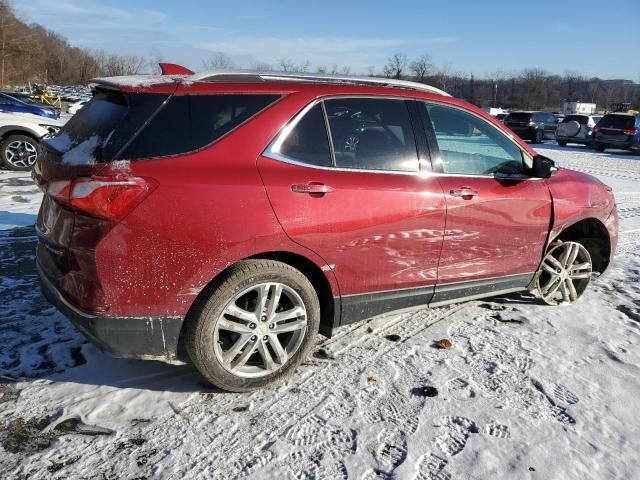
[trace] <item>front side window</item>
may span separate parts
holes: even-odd
[[[405,101],[397,100],[362,98],[346,98],[326,100],[325,105],[337,167],[373,170],[404,171],[418,171],[419,165],[416,144],[409,112]]]
[[[491,175],[496,173],[517,174],[524,172],[522,153],[518,146],[499,130],[488,122],[477,116],[457,108],[432,104],[427,104],[427,111],[434,130],[441,156],[443,173],[454,174],[481,175]]]

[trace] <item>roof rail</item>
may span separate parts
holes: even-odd
[[[212,70],[197,73],[186,78],[189,81],[222,82],[247,82],[278,81],[341,84],[365,85],[402,88],[427,92],[445,96],[452,96],[444,91],[428,85],[416,82],[378,77],[364,77],[336,75],[287,72],[260,71],[254,70]]]

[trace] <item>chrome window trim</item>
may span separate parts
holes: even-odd
[[[496,174],[465,174],[445,173],[422,170],[422,162],[418,162],[420,170],[412,171],[347,168],[334,166],[321,166],[312,164],[281,154],[279,150],[288,135],[308,112],[319,103],[329,100],[336,99],[363,98],[408,101],[416,101],[426,103],[435,103],[445,106],[455,108],[464,112],[469,113],[488,123],[488,121],[476,113],[449,103],[435,100],[428,100],[420,97],[404,96],[359,94],[346,94],[344,95],[329,95],[316,98],[299,111],[285,126],[280,129],[274,138],[262,153],[263,157],[289,164],[313,169],[346,172],[384,174],[409,175],[425,178],[442,176],[442,177],[483,178],[510,181],[537,181],[544,180],[544,178],[532,177],[525,175],[511,178],[496,178]],[[533,159],[517,142],[512,135],[504,132],[494,125],[490,125],[513,142],[526,158]],[[331,155],[331,161],[334,162],[333,155],[333,146],[330,140],[330,132],[327,131]]]

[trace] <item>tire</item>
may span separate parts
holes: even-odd
[[[590,283],[592,270],[592,261],[589,253],[582,243],[570,241],[564,242],[558,241],[551,244],[535,277],[535,288],[538,295],[546,304],[554,305],[574,303],[583,295]]]
[[[593,146],[594,150],[598,151],[599,152],[603,152],[605,151],[605,147],[597,143],[594,143]]]
[[[565,147],[567,144],[567,142],[565,141],[557,141],[557,144],[562,147]]]
[[[542,143],[544,136],[542,131],[540,130],[536,130],[534,133],[533,139],[532,143],[533,143],[537,144]]]
[[[39,145],[37,141],[31,137],[24,135],[10,135],[0,142],[0,163],[4,168],[15,171],[27,171],[31,169],[35,163],[38,157]]]
[[[245,260],[234,265],[200,298],[187,318],[184,337],[186,350],[197,369],[212,384],[227,391],[244,392],[258,389],[285,379],[306,359],[312,350],[320,322],[320,307],[317,295],[309,280],[299,271],[287,264],[271,260]],[[276,320],[278,316],[287,318],[287,311],[290,315],[299,314],[288,319]],[[278,301],[274,308],[271,300],[277,297]],[[263,309],[258,308],[261,297],[265,299],[262,303]],[[270,369],[267,358],[271,358]],[[276,295],[279,287],[282,293]]]

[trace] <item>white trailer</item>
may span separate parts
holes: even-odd
[[[563,109],[562,113],[566,115],[571,114],[592,114],[596,113],[596,104],[592,103],[574,102],[565,102],[563,105]]]

